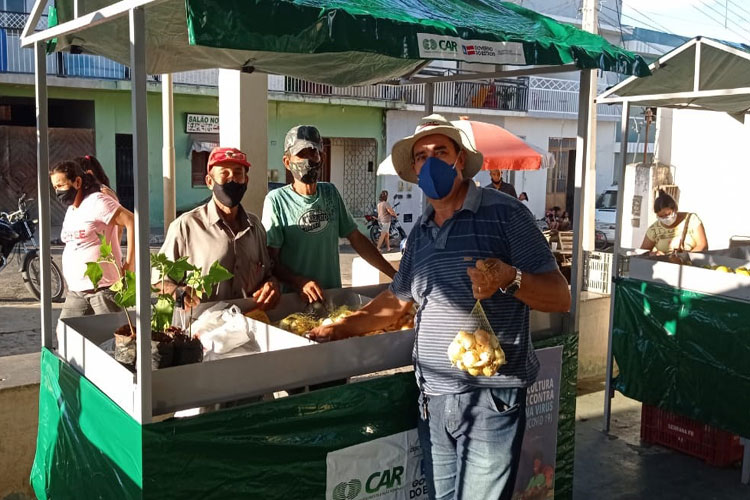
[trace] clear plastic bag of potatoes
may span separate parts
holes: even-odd
[[[506,363],[505,354],[487,318],[480,301],[477,301],[470,314],[470,318],[466,325],[459,331],[450,345],[447,354],[453,366],[474,376],[494,376],[500,367]]]

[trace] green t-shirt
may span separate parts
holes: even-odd
[[[272,248],[280,248],[280,262],[293,273],[313,279],[324,289],[341,287],[338,241],[340,237],[345,237],[358,228],[346,207],[340,194],[332,183],[319,182],[315,194],[309,196],[298,194],[288,185],[269,192],[265,199],[262,217],[262,221],[267,233],[267,245]]]

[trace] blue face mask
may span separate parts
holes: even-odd
[[[429,157],[423,165],[418,175],[418,185],[422,189],[426,196],[432,199],[440,199],[444,198],[451,192],[457,175],[455,168],[455,164],[451,165],[435,157]]]

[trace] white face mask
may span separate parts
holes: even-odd
[[[664,217],[658,217],[658,219],[661,223],[663,225],[668,226],[672,226],[676,220],[677,216],[677,212],[674,212],[668,216]]]

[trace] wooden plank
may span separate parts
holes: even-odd
[[[30,197],[37,198],[36,131],[35,127],[0,126],[0,210],[10,212],[16,210],[18,197],[24,192]],[[50,128],[50,166],[61,161],[95,153],[94,129]],[[66,211],[53,195],[51,201],[51,225],[60,227]]]

